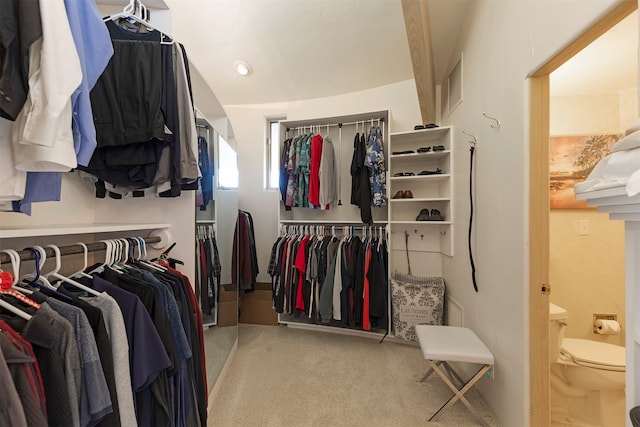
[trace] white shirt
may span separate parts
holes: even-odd
[[[12,136],[14,162],[17,169],[25,171],[67,171],[77,166],[71,126],[72,116],[71,96],[82,80],[82,70],[69,25],[63,0],[39,0],[43,35],[42,39],[33,44],[30,51],[29,92],[27,100],[14,125]]]
[[[4,201],[19,200],[23,199],[26,185],[26,172],[16,170],[14,165],[12,151],[11,136],[12,122],[4,119],[0,118],[0,202]],[[9,202],[8,207],[0,208],[0,210],[12,210]]]

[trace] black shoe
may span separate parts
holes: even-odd
[[[430,219],[429,209],[424,208],[426,209],[421,209],[421,210],[416,218],[416,221],[429,221]]]
[[[440,151],[444,151],[445,149],[446,148],[442,145],[436,145],[438,146],[433,146],[432,148],[434,152]]]
[[[438,167],[435,171],[427,170],[422,171],[417,174],[419,175],[431,175],[442,174],[442,169],[441,171]]]
[[[441,215],[440,211],[436,209],[432,209],[430,213],[430,220],[435,221],[443,221],[443,217]]]
[[[416,150],[419,153],[427,153],[431,151],[431,147],[421,147]]]

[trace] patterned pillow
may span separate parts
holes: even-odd
[[[394,335],[397,339],[412,341],[417,341],[414,327],[418,324],[443,325],[445,285],[443,277],[418,277],[394,273],[391,280],[392,296],[392,315]]]

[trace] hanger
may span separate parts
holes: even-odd
[[[10,273],[4,275],[7,280],[5,283],[4,279],[0,284],[0,293],[2,294],[9,295],[28,305],[37,309],[40,308],[40,304],[14,289],[13,288],[17,283],[17,279],[19,276],[19,256],[16,251],[8,250],[1,250],[8,254],[11,260],[13,272],[13,277]],[[7,304],[2,304],[3,307],[20,316],[28,320],[32,317],[27,313],[7,302],[3,301]],[[28,318],[24,316],[29,316]]]
[[[106,248],[105,249],[105,258],[104,262],[100,265],[96,267],[91,271],[89,273],[90,275],[97,274],[104,272],[105,267],[109,265],[111,260],[112,242],[109,240],[101,240],[100,242],[105,244]]]
[[[19,263],[20,259],[18,253],[13,250],[3,250],[0,252],[6,252],[9,256],[11,261],[13,272],[13,278],[10,273],[4,276],[9,282],[11,286],[15,285],[19,276]],[[0,307],[1,307],[9,311],[26,320],[29,320],[33,317],[19,308],[0,298]],[[28,298],[23,296],[17,296],[13,293],[17,291],[9,290],[14,292],[4,292],[4,283],[0,282],[0,293],[11,295],[23,301],[23,297],[37,305],[39,309],[40,305]]]
[[[145,27],[150,31],[159,31],[161,39],[160,44],[173,44],[175,40],[151,25],[146,18],[147,16],[147,8],[138,0],[130,0],[129,4],[125,6],[122,12],[102,18],[104,22],[113,21],[115,22],[121,19],[124,19],[129,22],[134,24],[138,24]],[[136,5],[140,6],[140,11],[139,15],[135,13]]]
[[[76,277],[80,276],[81,277],[92,278],[92,276],[84,272],[86,269],[88,265],[88,250],[87,245],[81,242],[77,242],[76,244],[82,246],[83,248],[83,259],[84,261],[83,268],[77,272],[71,275],[70,277]]]
[[[79,289],[98,297],[100,293],[70,278],[64,276],[58,273],[61,267],[61,258],[60,249],[55,245],[51,244],[46,246],[47,247],[52,248],[55,254],[55,266],[54,270],[44,276],[48,278],[52,277],[56,278],[63,282],[68,283]]]
[[[137,242],[138,241],[141,252],[141,257],[137,262],[152,269],[158,271],[163,272],[167,269],[155,263],[151,262],[147,260],[147,254],[146,243],[142,237],[136,237]]]
[[[25,249],[30,251],[34,254],[35,262],[35,271],[22,277],[22,281],[27,283],[32,286],[35,286],[41,288],[45,288],[56,291],[56,289],[48,280],[47,278],[41,275],[41,271],[45,264],[47,258],[45,249],[43,247],[34,245]]]

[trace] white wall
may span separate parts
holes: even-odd
[[[265,191],[262,177],[264,168],[264,146],[266,139],[266,117],[271,116],[286,116],[286,120],[299,120],[353,114],[390,109],[392,118],[390,124],[392,132],[408,130],[420,122],[416,88],[413,79],[373,89],[346,94],[341,96],[274,104],[242,105],[225,105],[225,110],[233,127],[238,145],[240,182],[239,208],[251,212],[254,219],[260,273],[257,281],[271,283],[267,271],[271,247],[277,236],[278,230],[278,210],[280,195],[277,190]]]
[[[450,124],[476,135],[478,139],[474,168],[475,178],[475,196],[474,245],[479,293],[473,291],[467,254],[468,201],[463,195],[455,202],[455,257],[443,259],[443,273],[450,293],[464,308],[465,325],[474,330],[494,353],[496,360],[496,371],[494,380],[482,380],[479,387],[503,426],[527,426],[529,417],[528,304],[528,93],[527,75],[543,64],[601,16],[615,3],[611,1],[502,1],[480,0],[473,2],[466,22],[462,25],[456,49],[449,65],[451,69],[463,51],[463,101],[450,116],[443,108],[442,124]],[[469,155],[467,137],[456,131],[455,195],[468,194]],[[492,129],[482,112],[501,119],[501,129]],[[446,90],[443,84],[443,101],[446,106]]]

